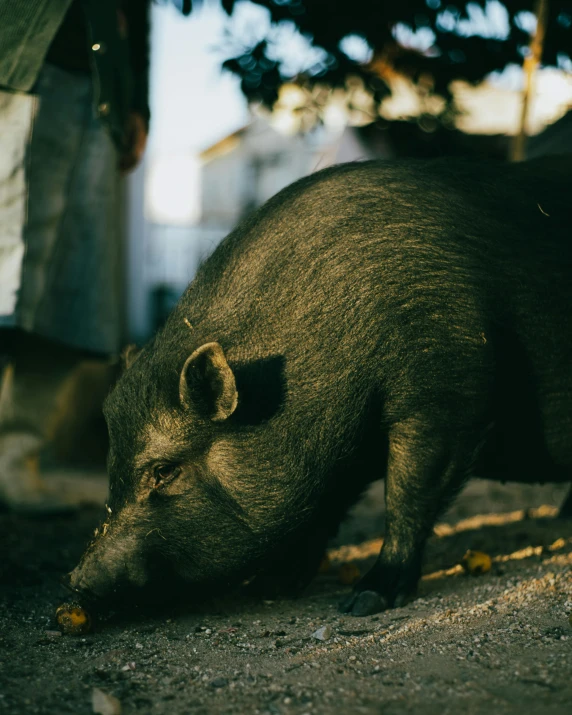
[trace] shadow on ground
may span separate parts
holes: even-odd
[[[59,583],[60,576],[74,565],[100,516],[99,509],[84,509],[67,517],[36,520],[0,514],[0,540],[3,556],[0,566],[0,713],[86,713],[96,712],[151,713],[294,713],[510,713],[569,713],[572,700],[572,628],[567,620],[572,610],[572,522],[556,519],[554,507],[516,511],[506,508],[510,500],[504,492],[485,498],[478,483],[467,499],[475,507],[488,507],[489,515],[479,517],[461,498],[455,511],[450,512],[429,545],[418,599],[402,608],[363,619],[337,614],[337,602],[348,589],[340,583],[340,566],[350,561],[364,572],[379,547],[379,541],[367,540],[355,546],[337,544],[330,554],[330,565],[299,600],[260,601],[226,598],[192,610],[180,606],[141,615],[135,608],[128,618],[115,616],[94,633],[76,638],[54,634],[53,612],[66,595]],[[458,565],[467,548],[485,551],[494,559],[490,573],[476,577],[466,576]],[[521,491],[510,502],[520,507]]]

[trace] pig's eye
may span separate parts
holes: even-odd
[[[181,469],[179,466],[172,464],[168,464],[164,465],[161,465],[155,468],[154,475],[155,482],[153,486],[155,489],[160,488],[165,484],[173,480],[181,473]]]

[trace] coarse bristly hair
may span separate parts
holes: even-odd
[[[572,264],[571,217],[572,159],[553,158],[519,165],[455,160],[353,163],[322,170],[287,187],[239,225],[203,265],[157,337],[134,359],[105,405],[110,432],[111,505],[119,520],[124,509],[140,514],[141,530],[160,529],[163,538],[140,539],[141,549],[155,548],[191,581],[232,580],[265,567],[276,579],[278,569],[263,565],[280,555],[280,570],[310,570],[345,513],[371,481],[386,477],[387,531],[380,559],[360,590],[382,594],[384,605],[393,605],[415,587],[423,545],[437,517],[469,476],[527,480],[570,480],[572,461]],[[148,487],[152,464],[183,464],[182,475],[165,486],[164,495]],[[213,421],[210,402],[227,379],[239,402],[224,419]],[[189,356],[206,345],[203,355],[186,375]],[[182,406],[180,388],[188,379],[191,401]]]

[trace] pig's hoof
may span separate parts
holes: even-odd
[[[351,593],[351,596],[340,604],[340,611],[344,613],[349,613],[354,616],[359,617],[371,615],[385,610],[389,607],[386,599],[376,592],[371,590]]]

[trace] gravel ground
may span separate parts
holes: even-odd
[[[0,540],[3,556],[0,566],[0,713],[155,713],[182,714],[255,713],[284,714],[357,713],[387,715],[394,713],[572,713],[572,521],[557,520],[554,506],[514,512],[523,505],[557,504],[564,494],[562,489],[507,488],[474,481],[439,527],[429,546],[419,597],[405,607],[363,619],[341,616],[336,604],[349,587],[340,584],[340,568],[349,562],[364,572],[380,541],[362,541],[380,531],[379,490],[368,496],[357,510],[357,517],[344,526],[327,568],[300,599],[269,601],[222,600],[193,611],[179,607],[150,614],[137,611],[113,618],[84,637],[65,636],[54,630],[53,611],[65,596],[57,579],[74,565],[101,512],[86,508],[66,518],[35,520],[0,514]],[[480,549],[494,558],[491,572],[477,577],[465,576],[458,563],[467,549]]]

